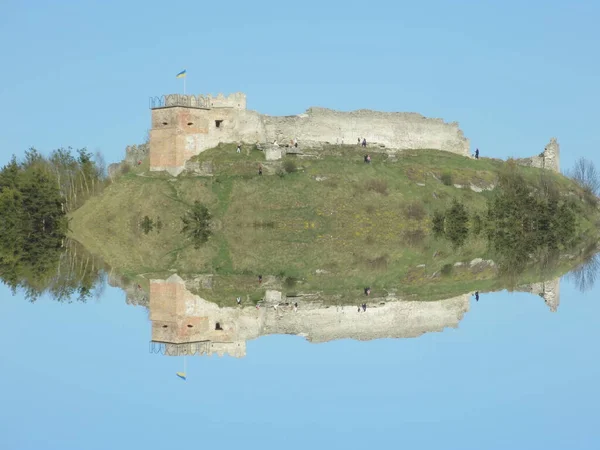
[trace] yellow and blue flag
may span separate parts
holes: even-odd
[[[180,378],[184,380],[186,380],[186,374],[183,372],[177,372],[176,375]]]
[[[182,78],[186,76],[186,70],[184,70],[182,71],[176,75],[176,78]]]

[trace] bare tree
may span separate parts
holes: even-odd
[[[574,283],[580,292],[586,292],[592,289],[600,273],[600,254],[596,253],[590,257],[582,264],[567,275]]]
[[[569,173],[569,177],[574,180],[585,190],[597,197],[600,192],[600,174],[591,160],[581,157],[577,161]]]
[[[98,150],[97,150],[94,158],[98,174],[98,178],[102,179],[106,177],[106,172],[107,168],[105,160],[103,154]]]

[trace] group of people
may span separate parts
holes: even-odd
[[[366,303],[362,303],[364,304],[358,306],[358,312],[360,312],[362,307],[363,312],[366,312],[367,306],[367,304]],[[366,296],[370,296],[371,292],[371,288],[369,287],[365,287],[364,289],[364,293]]]

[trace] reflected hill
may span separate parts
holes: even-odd
[[[447,328],[457,328],[469,307],[472,295],[468,293],[437,301],[408,301],[390,293],[384,296],[365,296],[360,304],[333,304],[320,294],[307,294],[287,298],[281,291],[268,289],[264,292],[264,298],[255,305],[244,298],[238,306],[220,306],[190,291],[187,285],[195,285],[193,280],[187,283],[179,276],[174,274],[166,279],[151,279],[149,285],[149,305],[152,333],[150,351],[171,356],[190,355],[212,355],[242,357],[246,356],[246,342],[266,335],[287,334],[302,336],[312,343],[319,343],[342,339],[369,340],[385,338],[412,338],[431,332],[440,332]],[[560,300],[560,278],[522,287],[518,290],[540,295],[552,311],[556,311]]]

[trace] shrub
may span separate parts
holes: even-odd
[[[414,201],[405,206],[405,213],[407,218],[420,221],[426,216],[426,211],[422,202],[418,201]]]
[[[191,209],[186,212],[181,218],[183,224],[182,233],[186,234],[193,242],[196,249],[207,242],[211,234],[210,225],[211,215],[206,206],[197,201],[196,201]]]
[[[253,227],[256,228],[271,228],[271,229],[275,228],[275,222],[273,221],[264,221],[260,220],[259,222],[258,220],[253,222]]]
[[[440,211],[436,211],[433,215],[432,220],[433,227],[433,231],[436,236],[440,236],[444,233],[445,215],[444,213]]]
[[[370,180],[365,183],[365,188],[383,195],[388,195],[387,186],[387,182],[384,180],[378,180],[372,179],[374,180]]]
[[[285,278],[284,282],[284,286],[288,289],[290,289],[294,287],[299,280],[296,278],[288,276],[288,277]]]
[[[127,162],[123,162],[125,163],[122,163],[121,169],[120,171],[122,175],[128,174],[131,170],[131,165]]]
[[[469,219],[467,209],[462,203],[455,199],[454,199],[451,207],[446,213],[445,227],[444,228],[446,237],[457,246],[462,245],[468,236],[468,223]]]
[[[442,267],[441,272],[441,274],[444,276],[448,276],[452,274],[453,270],[453,265],[451,264],[446,264]]]
[[[293,173],[297,171],[297,167],[295,162],[291,160],[287,159],[289,160],[285,160],[283,164],[283,167],[286,173]]]
[[[584,192],[583,199],[589,206],[596,207],[598,206],[599,199],[598,198],[591,190],[591,189],[587,187],[583,190]]]
[[[447,186],[452,186],[453,184],[453,177],[451,172],[444,172],[443,174],[442,172],[441,179],[442,183]]]
[[[141,227],[144,234],[147,234],[154,229],[154,224],[153,220],[146,215],[142,220],[140,224],[140,228]]]
[[[473,235],[477,236],[481,233],[482,225],[482,221],[481,216],[477,213],[476,212],[473,216],[472,221],[472,231]]]
[[[413,230],[405,230],[402,234],[402,241],[407,245],[412,246],[416,246],[420,244],[424,241],[425,237],[425,232],[422,228],[418,228]]]

